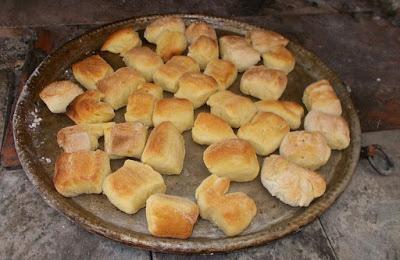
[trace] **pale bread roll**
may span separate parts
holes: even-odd
[[[253,29],[255,30],[251,30],[246,36],[247,38],[251,43],[253,48],[259,52],[261,54],[265,53],[268,50],[274,47],[279,46],[286,46],[289,42],[289,40],[280,34],[273,31],[267,30],[257,29]]]
[[[134,92],[130,97],[129,95],[128,102],[126,112],[124,116],[127,122],[140,122],[147,126],[153,126],[153,122],[152,118],[155,104],[157,100],[152,95],[144,93],[138,93]]]
[[[207,65],[204,71],[204,74],[212,77],[217,81],[219,90],[225,90],[229,88],[233,83],[237,77],[238,72],[236,67],[232,62],[224,60],[216,59],[211,61],[207,64]]]
[[[206,166],[211,173],[220,177],[228,177],[231,181],[244,182],[251,181],[257,177],[260,168],[257,158],[256,152],[249,142],[237,138],[229,139],[218,142],[211,145],[203,152],[203,160]]]
[[[74,78],[88,90],[92,90],[96,89],[96,83],[110,74],[114,72],[112,67],[101,57],[98,55],[93,55],[82,60],[72,65],[72,70]]]
[[[49,109],[53,113],[62,113],[66,112],[67,106],[79,95],[83,93],[83,90],[79,86],[68,80],[62,81],[57,81],[50,84],[45,87],[39,94],[39,96]]]
[[[312,200],[323,195],[326,189],[326,182],[320,175],[315,172],[305,169],[290,162],[278,155],[272,155],[264,159],[264,161],[261,172],[261,181],[264,187],[269,191],[271,195],[276,197],[283,202],[291,206],[298,206],[305,207],[309,205]]]
[[[213,39],[206,36],[200,36],[198,39],[189,46],[189,50],[187,55],[193,58],[199,64],[200,68],[200,69],[204,70],[206,68],[207,64],[213,60],[218,59],[219,55],[219,50],[218,46],[217,41]]]
[[[280,145],[282,140],[285,136],[290,130],[289,126],[285,120],[277,115],[267,112],[259,112],[250,122],[241,126],[238,131],[237,134],[238,137],[249,142],[255,149],[258,155],[264,156],[274,152]]]
[[[158,171],[163,174],[173,175],[180,174],[183,168],[183,164],[185,156],[185,143],[183,137],[178,130],[172,123],[167,121],[162,123],[154,128],[150,134],[141,158],[142,162],[143,162],[151,166]]]
[[[196,40],[202,36],[205,36],[210,38],[216,41],[217,37],[215,29],[206,23],[204,22],[196,22],[189,25],[185,32],[185,35],[189,44],[196,42]]]
[[[72,153],[62,153],[57,159],[55,165],[55,174],[53,178],[54,185],[57,191],[62,195],[66,197],[71,197],[83,194],[91,194],[93,193],[98,194],[102,192],[102,186],[104,178],[111,172],[110,163],[109,159],[106,153],[100,150],[94,151],[80,151]]]
[[[139,162],[131,160],[126,160],[121,168],[111,174],[104,180],[103,187],[103,192],[111,203],[120,210],[128,214],[133,214],[135,213],[146,205],[146,200],[152,195],[158,193],[164,193],[166,190],[166,186],[161,175],[149,166]]]
[[[184,33],[180,32],[172,31],[164,31],[158,38],[156,42],[156,54],[162,58],[164,62],[167,61],[174,56],[182,54],[186,49],[187,45],[187,42]]]
[[[328,143],[331,148],[335,150],[340,150],[344,149],[348,147],[350,143],[350,132],[349,127],[345,119],[341,116],[332,115],[323,113],[318,111],[313,110],[306,115],[304,122],[304,127],[306,131],[315,132],[320,132],[324,136]]]
[[[163,91],[161,87],[153,83],[146,83],[139,85],[137,89],[134,93],[138,94],[139,93],[148,94],[152,96],[157,100],[162,99],[163,97]]]
[[[196,203],[186,198],[158,193],[149,197],[146,202],[146,212],[147,226],[149,231],[153,236],[160,237],[165,237],[185,239],[191,236],[193,229],[199,215],[199,209]]]
[[[140,72],[145,78],[149,82],[153,80],[153,75],[158,68],[164,64],[162,58],[158,56],[155,52],[148,47],[144,46],[145,47],[140,47],[134,48],[123,54],[123,60],[126,65]]]
[[[291,129],[295,129],[299,128],[301,124],[301,120],[304,115],[304,111],[303,107],[299,104],[295,102],[288,101],[269,100],[265,100],[254,103],[256,106],[259,112],[270,112],[275,114],[281,117],[286,120],[289,125]]]
[[[223,120],[223,119],[219,117],[209,113],[202,112],[198,114],[198,115],[194,123],[192,130],[192,137],[193,141],[199,144],[206,145],[210,145],[217,142],[228,139],[236,138],[236,136],[232,129],[230,125]]]
[[[148,42],[152,43],[156,43],[157,39],[160,37],[163,32],[168,31],[179,32],[184,33],[185,31],[185,25],[182,19],[178,17],[170,16],[164,16],[166,17],[162,17],[155,20],[147,26],[144,33],[144,37]]]
[[[278,70],[280,70],[287,74],[291,72],[294,69],[295,65],[295,58],[291,52],[283,46],[276,46],[271,48],[263,54],[262,53],[263,61],[264,65],[268,68]]]
[[[126,27],[128,28],[123,28],[116,31],[109,35],[101,48],[101,51],[108,51],[112,53],[121,54],[125,53],[131,49],[142,45],[142,42],[140,38],[138,33],[131,27]]]
[[[157,126],[163,122],[170,121],[181,133],[192,128],[194,120],[194,111],[193,104],[188,99],[178,98],[166,98],[158,100],[155,104],[153,114],[153,122],[154,126]]]

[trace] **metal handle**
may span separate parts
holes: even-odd
[[[361,148],[361,155],[360,153],[361,158],[367,159],[370,164],[375,171],[380,174],[386,176],[392,174],[393,171],[395,166],[393,161],[390,157],[383,149],[380,145],[376,144],[370,144],[372,145],[365,146]]]

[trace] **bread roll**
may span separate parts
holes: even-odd
[[[218,59],[219,55],[219,50],[218,46],[217,41],[213,39],[206,36],[200,36],[196,41],[189,46],[189,49],[188,56],[192,57],[199,65],[202,70],[206,69],[207,64],[213,60]]]
[[[291,52],[283,46],[277,46],[271,48],[263,54],[262,55],[264,64],[267,68],[272,69],[280,70],[287,74],[291,72],[294,69],[295,65],[295,59]]]
[[[259,52],[261,54],[265,53],[266,52],[270,49],[277,46],[286,46],[288,43],[290,41],[278,33],[272,31],[259,29],[255,29],[251,31],[246,35],[248,39],[251,43],[253,48]]]
[[[112,53],[121,54],[125,53],[131,49],[142,45],[142,42],[140,38],[138,33],[131,27],[126,27],[128,28],[123,28],[118,30],[114,32],[109,36],[108,36],[101,49],[103,51],[108,51]]]
[[[102,192],[102,186],[104,178],[111,172],[109,159],[106,153],[100,150],[94,151],[80,151],[72,153],[62,153],[57,159],[55,165],[55,174],[53,180],[56,190],[62,195],[66,197],[73,197],[82,194],[90,194],[94,193],[98,194]]]
[[[193,125],[194,117],[194,111],[193,104],[189,100],[180,98],[163,98],[165,99],[158,100],[155,105],[153,113],[153,123],[156,127],[163,122],[168,121],[174,124],[175,127],[181,132],[191,129]]]
[[[264,159],[264,161],[261,172],[261,181],[264,187],[269,191],[271,195],[276,197],[283,202],[291,206],[298,206],[305,207],[309,205],[313,199],[321,196],[324,194],[326,187],[326,183],[324,179],[315,172],[305,169],[290,162],[278,155],[272,155]]]
[[[42,100],[48,108],[52,113],[62,113],[66,112],[67,106],[79,95],[83,93],[83,90],[79,86],[68,80],[58,81],[52,83],[48,85],[41,91],[39,95]]]
[[[260,61],[260,54],[254,49],[250,45],[244,37],[233,35],[227,35],[229,36],[224,36],[219,39],[220,51],[222,59],[231,61],[237,68],[239,72],[241,72],[252,66],[256,64]]]
[[[111,174],[104,180],[103,187],[103,192],[111,203],[120,210],[128,214],[133,214],[135,213],[146,205],[146,200],[152,195],[158,193],[164,193],[167,188],[161,175],[149,166],[139,162],[131,160],[126,160],[121,168]]]
[[[192,73],[187,73],[182,76],[179,80],[178,85],[178,91],[174,95],[175,97],[180,98],[185,98],[189,100],[193,103],[194,108],[197,108],[205,104],[209,97],[218,90],[217,83],[213,77],[205,75],[199,72],[194,72]]]
[[[321,80],[309,85],[305,90],[303,97],[303,101],[308,111],[314,110],[329,114],[336,115],[342,115],[342,110],[340,101],[336,95],[335,91],[327,80]]]
[[[89,90],[76,97],[72,103],[68,106],[66,114],[72,120],[77,124],[88,123],[98,123],[107,122],[113,119],[115,115],[112,106],[107,103],[101,101],[105,96],[104,94],[96,90]]]
[[[236,78],[238,73],[236,67],[232,62],[224,60],[216,59],[211,61],[207,64],[207,65],[204,71],[204,74],[212,77],[217,81],[219,90],[226,90],[232,85]]]
[[[303,107],[299,104],[295,102],[288,101],[269,100],[265,100],[254,103],[256,106],[259,112],[270,112],[275,114],[285,119],[291,129],[295,129],[299,128],[301,124],[301,120],[304,115],[304,111]]]
[[[237,134],[239,138],[246,140],[254,147],[258,155],[264,156],[274,152],[280,145],[282,140],[285,136],[290,130],[289,126],[285,120],[277,115],[267,112],[259,112],[250,122],[241,126],[238,131]]]
[[[318,132],[295,131],[287,134],[281,143],[279,151],[281,156],[282,156],[289,161],[296,164],[300,166],[311,170],[315,170],[326,164],[329,159],[331,154],[331,150],[326,141],[324,137]]]
[[[187,45],[187,42],[184,33],[180,32],[172,31],[164,31],[159,37],[156,42],[157,48],[156,46],[156,51],[157,55],[161,57],[164,61],[166,61],[173,57],[173,56],[182,54],[186,49]]]
[[[163,90],[174,93],[178,90],[178,81],[182,75],[188,72],[200,72],[199,66],[193,58],[185,56],[173,56],[167,63],[163,65],[154,73],[153,77],[154,83],[155,83],[163,88]]]
[[[210,38],[216,41],[217,37],[215,29],[206,23],[204,22],[196,22],[189,25],[185,32],[185,35],[189,44],[196,42],[196,40],[202,36],[205,36]]]
[[[350,143],[350,132],[349,127],[347,123],[343,117],[334,115],[327,114],[317,111],[313,110],[309,112],[305,118],[304,127],[306,131],[315,132],[320,132],[326,139],[328,144],[332,149],[336,150],[340,150],[344,149],[348,147]]]
[[[163,91],[161,87],[153,83],[144,83],[140,85],[139,85],[137,89],[134,93],[139,94],[137,93],[144,94],[148,94],[152,96],[157,100],[164,98],[163,97]]]
[[[167,121],[162,123],[154,128],[151,133],[149,137],[144,150],[142,156],[141,160],[163,174],[173,175],[180,174],[183,168],[183,164],[185,156],[185,143],[183,137],[178,130],[172,123]]]
[[[287,76],[282,72],[278,70],[268,69],[261,65],[262,66],[255,66],[248,69],[243,75],[241,79],[240,85],[240,89],[242,93],[258,98],[262,100],[278,100],[281,96],[286,88],[287,82]]]
[[[250,121],[257,111],[256,107],[252,101],[248,98],[235,94],[229,91],[220,91],[209,97],[207,103],[211,108],[211,113],[220,117],[230,124],[232,127],[237,128]]]
[[[194,123],[192,130],[192,135],[193,141],[199,144],[205,145],[209,145],[215,143],[228,139],[236,138],[236,136],[229,124],[225,122],[222,118],[209,113],[201,112],[203,113],[199,113]]]
[[[148,229],[152,236],[185,239],[191,236],[194,224],[196,223],[199,213],[199,209],[197,204],[188,199],[181,197],[158,193],[149,197],[146,202],[146,216]]]
[[[152,121],[154,107],[157,100],[152,95],[144,93],[134,93],[130,96],[129,96],[127,108],[125,115],[125,120],[128,122],[140,122],[148,127],[153,126],[153,119]]]
[[[221,178],[214,175],[211,175],[202,182],[196,190],[196,199],[200,209],[200,214],[202,218],[210,221],[217,226],[228,236],[234,236],[239,234],[245,230],[250,224],[257,212],[256,203],[248,196],[242,192],[237,192],[225,194],[228,191],[230,183],[228,178]]]
[[[153,75],[155,72],[163,63],[162,59],[152,50],[148,47],[140,47],[134,48],[128,51],[123,54],[123,60],[126,65],[140,72],[145,78],[149,82],[153,80]]]
[[[110,74],[113,73],[113,68],[102,58],[98,55],[93,55],[72,65],[72,70],[74,78],[88,90],[92,90],[96,89],[96,83]]]
[[[211,173],[220,177],[228,177],[231,181],[244,182],[251,181],[257,177],[259,170],[259,166],[256,154],[256,152],[249,142],[237,138],[229,139],[218,142],[211,145],[204,151],[203,159],[206,166]]]
[[[178,17],[170,16],[165,16],[159,18],[155,20],[147,26],[144,33],[144,37],[148,42],[152,43],[156,43],[157,39],[160,37],[163,32],[168,31],[179,32],[184,33],[185,31],[185,25],[182,19]]]
[[[137,71],[135,69],[128,67],[122,67],[117,70],[113,73],[101,80],[97,84],[97,89],[105,95],[104,101],[111,105],[115,110],[127,105],[128,101],[128,97],[137,89],[138,85],[142,84],[146,82],[145,78]]]

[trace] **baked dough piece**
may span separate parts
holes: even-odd
[[[174,95],[175,97],[180,98],[186,98],[192,102],[195,109],[205,104],[209,97],[218,90],[217,83],[213,77],[205,75],[199,72],[195,72],[193,73],[187,73],[182,76],[179,80],[178,85],[178,91]]]
[[[247,34],[247,38],[251,43],[253,48],[257,50],[260,54],[262,54],[266,52],[270,49],[277,46],[286,46],[289,42],[289,40],[278,33],[274,32],[274,31],[258,29],[254,29]]]
[[[167,62],[163,65],[154,73],[153,77],[154,83],[155,83],[162,87],[163,90],[174,93],[178,90],[178,81],[182,75],[188,72],[200,72],[199,66],[193,58],[185,56],[174,56]]]
[[[149,232],[154,236],[161,237],[165,237],[185,239],[191,236],[194,224],[196,223],[199,213],[199,209],[196,203],[188,199],[181,197],[158,193],[149,197],[146,202],[146,218]]]
[[[140,38],[138,33],[131,27],[127,27],[129,28],[123,28],[118,30],[114,32],[109,36],[108,36],[101,49],[103,51],[108,51],[112,53],[121,54],[125,53],[131,49],[142,45],[142,42]]]
[[[102,58],[98,55],[93,55],[72,65],[72,71],[75,79],[87,89],[90,90],[96,89],[96,83],[110,74],[113,73],[113,68]]]
[[[237,128],[250,121],[257,111],[257,109],[253,102],[248,98],[235,94],[229,91],[220,91],[209,97],[207,103],[211,108],[211,113],[220,117],[230,124],[232,127]]]
[[[220,177],[228,177],[231,181],[244,182],[251,181],[257,177],[260,168],[257,158],[256,152],[249,142],[237,138],[229,139],[218,142],[211,145],[204,151],[203,160],[206,166],[211,173]]]
[[[272,113],[266,112],[259,112],[249,123],[245,124],[238,130],[237,135],[240,138],[248,141],[255,149],[258,154],[264,156],[269,154],[273,152],[278,148],[286,134],[289,133],[290,129],[287,123],[284,119],[279,116]]]
[[[88,123],[98,123],[107,122],[113,119],[115,115],[112,106],[107,103],[101,101],[105,96],[104,94],[96,90],[89,90],[76,97],[72,103],[68,106],[66,114],[72,120],[77,124]]]
[[[55,165],[55,174],[53,180],[56,190],[62,195],[66,197],[71,197],[83,194],[90,194],[94,193],[98,194],[102,192],[102,186],[104,178],[111,172],[109,159],[106,153],[100,150],[94,151],[80,151],[72,153],[62,153],[57,159]]]
[[[156,48],[156,52],[158,56],[159,56],[165,61],[169,60],[173,56],[181,54],[186,50],[187,44],[186,37],[185,39],[184,33],[180,32],[172,31],[164,31],[159,37],[156,42],[157,47]]]
[[[45,104],[52,113],[62,113],[66,112],[67,106],[79,95],[83,93],[83,90],[79,86],[68,80],[62,81],[57,81],[50,84],[45,87],[39,94],[40,97]]]
[[[239,234],[245,230],[250,224],[257,212],[256,204],[249,196],[242,192],[226,193],[228,191],[230,183],[229,179],[225,178],[221,178],[214,175],[211,175],[202,182],[196,190],[195,196],[200,209],[200,214],[202,218],[210,221],[217,226],[228,236],[234,236]]]
[[[141,160],[163,174],[173,175],[180,174],[183,168],[183,164],[185,156],[185,143],[183,137],[178,130],[172,123],[167,121],[162,123],[154,128],[150,134],[144,150],[142,156]]]
[[[290,162],[278,155],[272,155],[264,159],[264,161],[261,172],[261,181],[264,187],[269,191],[271,195],[276,197],[283,202],[291,206],[300,206],[304,207],[309,205],[313,199],[322,196],[326,189],[326,183],[324,179],[315,172],[305,169]]]
[[[291,72],[294,69],[295,65],[295,59],[291,52],[283,46],[276,46],[271,48],[263,54],[262,53],[263,61],[264,65],[268,68],[273,69],[280,70],[287,74]]]
[[[318,111],[313,110],[306,115],[304,123],[304,127],[306,131],[315,132],[320,132],[324,136],[328,143],[331,149],[340,150],[344,149],[348,147],[350,143],[350,132],[349,127],[345,119],[341,116],[332,115],[323,113]]]
[[[218,59],[219,55],[219,50],[218,46],[217,41],[213,39],[206,36],[200,36],[196,41],[189,46],[189,49],[188,56],[192,57],[199,65],[202,70],[206,68],[207,64],[213,60]]]
[[[148,94],[152,96],[157,100],[162,99],[163,97],[163,91],[161,87],[153,83],[145,83],[140,85],[139,85],[137,90],[133,93],[139,94],[137,93],[144,94]]]
[[[107,197],[110,202],[120,210],[128,214],[133,214],[135,213],[146,205],[146,200],[153,194],[166,192],[166,186],[161,175],[149,166],[139,162],[131,160],[126,160],[121,168],[111,174],[104,180],[103,187],[103,192]]]
[[[209,145],[224,140],[229,139],[236,138],[236,136],[232,129],[230,125],[223,120],[223,119],[219,117],[209,113],[202,112],[198,114],[198,115],[194,123],[192,130],[192,135],[193,141],[199,144],[205,145]]]
[[[99,91],[105,94],[104,101],[108,103],[116,110],[122,107],[127,105],[128,101],[128,97],[137,89],[138,85],[142,84],[146,82],[145,78],[137,71],[135,69],[128,67],[123,67],[101,80],[96,84]]]
[[[248,69],[243,75],[241,79],[240,86],[240,90],[245,94],[258,98],[262,100],[278,100],[286,88],[287,82],[287,78],[286,74],[278,70],[268,69],[261,65],[262,66],[255,66]]]
[[[196,22],[189,25],[185,32],[185,35],[189,44],[195,43],[197,39],[202,36],[206,36],[216,41],[217,37],[215,29],[206,23],[204,22]]]
[[[110,123],[88,124],[75,125],[66,127],[59,130],[57,134],[57,143],[64,151],[68,153],[80,151],[85,151],[96,150],[98,146],[98,139],[104,135],[104,129],[113,125],[115,123],[111,122]]]
[[[295,131],[287,134],[281,143],[279,151],[281,156],[282,156],[289,161],[296,164],[300,166],[311,170],[315,170],[326,164],[329,159],[331,154],[331,150],[326,141],[324,137],[318,132]]]
[[[167,17],[162,17],[155,20],[147,26],[144,33],[144,37],[148,42],[152,43],[156,43],[157,39],[160,37],[163,32],[168,31],[179,32],[184,33],[185,31],[185,25],[182,19],[178,17],[170,16],[165,16]]]
[[[303,97],[303,101],[308,111],[314,110],[329,114],[336,115],[342,115],[342,110],[340,101],[337,96],[334,90],[330,84],[327,80],[321,80],[309,85],[305,90]]]
[[[153,113],[153,125],[158,126],[161,122],[169,121],[181,132],[191,129],[193,125],[194,117],[194,111],[193,104],[189,100],[180,98],[163,98],[165,99],[158,100],[155,105]]]
[[[250,45],[244,37],[233,35],[227,35],[229,36],[224,36],[219,39],[221,57],[225,60],[228,60],[235,64],[239,72],[241,72],[252,66],[256,64],[260,61],[260,54],[254,49]]]
[[[288,101],[269,100],[265,100],[254,103],[256,106],[259,112],[270,112],[275,114],[281,117],[286,120],[289,125],[291,129],[295,129],[299,128],[301,124],[301,120],[304,115],[304,111],[303,107],[299,104],[295,102]]]
[[[123,60],[126,65],[140,72],[145,78],[149,82],[153,80],[153,74],[163,63],[162,59],[152,50],[148,47],[142,46],[144,47],[140,47],[134,48],[123,54]]]
[[[205,70],[204,69],[204,74],[207,75],[211,76],[217,81],[219,90],[226,90],[232,85],[236,78],[238,73],[236,67],[232,62],[224,60],[216,59],[208,63]]]
[[[126,122],[112,125],[104,130],[104,149],[111,159],[126,157],[134,157],[140,159],[146,142],[147,136],[147,126],[146,126],[139,122]]]

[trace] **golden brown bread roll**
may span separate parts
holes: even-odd
[[[263,61],[264,65],[268,68],[273,69],[280,70],[287,74],[291,72],[294,69],[295,65],[295,59],[291,52],[283,46],[276,46],[271,48],[263,54],[262,53]]]
[[[189,51],[187,55],[193,58],[199,65],[202,70],[206,68],[207,64],[213,60],[218,59],[219,55],[219,50],[218,46],[217,41],[213,39],[206,36],[200,36],[198,39],[189,46]]]
[[[80,151],[72,153],[62,153],[57,159],[55,165],[55,174],[53,180],[56,190],[62,195],[66,197],[71,197],[83,194],[89,194],[94,193],[98,194],[102,192],[102,186],[104,178],[111,172],[110,163],[109,159],[106,153],[100,150],[94,151]]]
[[[251,31],[246,35],[247,39],[251,42],[253,48],[262,54],[269,50],[270,49],[277,46],[286,46],[288,43],[290,41],[278,33],[274,32],[274,31],[258,29],[255,29]]]
[[[148,94],[152,96],[157,100],[162,99],[163,97],[163,91],[161,87],[153,83],[146,83],[139,85],[137,89],[134,93],[138,94],[139,93]]]
[[[146,202],[146,218],[149,232],[154,236],[161,237],[165,237],[185,239],[191,236],[194,224],[196,223],[199,213],[199,209],[196,203],[188,199],[182,197],[163,194],[160,192],[149,197]]]
[[[155,105],[153,113],[153,125],[158,126],[161,122],[169,121],[174,124],[175,127],[181,132],[191,129],[193,125],[194,117],[194,110],[192,102],[186,99],[180,98],[163,98],[165,99],[158,100]]]
[[[179,80],[178,85],[178,91],[174,95],[175,97],[180,98],[185,98],[189,100],[193,103],[194,108],[197,108],[205,104],[209,97],[218,90],[217,83],[213,77],[205,75],[199,72],[194,72],[192,73],[187,73],[182,76]]]
[[[98,55],[93,55],[78,62],[72,65],[72,71],[75,79],[87,89],[92,90],[96,89],[96,83],[113,72],[113,68],[102,58]]]
[[[174,56],[167,62],[163,65],[154,73],[153,77],[154,83],[162,87],[163,90],[174,93],[178,90],[178,81],[182,75],[188,72],[200,72],[199,66],[193,58],[185,56]]]
[[[331,150],[326,141],[324,137],[318,132],[295,131],[287,134],[282,141],[279,151],[281,156],[282,156],[289,161],[296,164],[300,166],[311,170],[315,170],[326,164],[329,159],[331,154]]]
[[[207,65],[204,71],[204,74],[212,77],[217,81],[219,90],[226,90],[232,85],[236,78],[238,73],[236,67],[232,62],[224,60],[216,59],[211,61],[207,64]]]
[[[326,183],[324,179],[315,172],[305,169],[290,162],[278,155],[272,155],[264,159],[264,161],[261,172],[261,180],[264,187],[269,191],[271,195],[276,197],[283,202],[291,206],[299,206],[304,207],[309,205],[313,199],[322,196],[326,189]]]
[[[229,139],[236,138],[236,136],[232,129],[230,125],[223,120],[223,119],[219,117],[209,113],[202,112],[198,114],[198,115],[194,123],[192,130],[192,135],[193,141],[199,144],[205,145],[209,145],[224,140]]]
[[[187,42],[184,33],[180,32],[172,31],[164,31],[158,38],[156,42],[157,47],[156,48],[156,52],[158,56],[159,56],[165,61],[169,60],[173,56],[182,54],[186,49],[187,45]]]
[[[295,129],[299,128],[301,124],[301,120],[304,114],[304,110],[302,106],[295,102],[288,101],[268,100],[264,100],[255,103],[256,106],[259,112],[270,112],[275,114],[281,117],[286,120],[289,125],[291,129]]]
[[[146,205],[146,200],[153,194],[160,193],[164,193],[167,188],[161,175],[149,166],[139,162],[131,160],[126,160],[121,168],[106,177],[103,184],[103,192],[111,203],[120,210],[128,214],[133,214],[135,213]]]
[[[211,113],[220,117],[230,124],[232,127],[237,128],[250,121],[257,111],[257,109],[253,102],[248,98],[235,94],[229,91],[220,91],[209,97],[207,103],[211,108]]]
[[[262,100],[278,100],[286,88],[287,82],[287,76],[282,72],[278,70],[268,69],[262,65],[260,66],[254,66],[245,71],[245,72],[242,76],[240,83],[240,89],[242,93],[258,98]]]
[[[220,177],[227,177],[232,181],[243,182],[250,181],[256,178],[260,169],[257,158],[256,152],[249,142],[237,138],[229,139],[218,142],[211,145],[203,152],[203,160],[206,166],[211,173]]]
[[[250,45],[244,37],[233,35],[228,35],[220,38],[219,41],[220,47],[220,51],[222,59],[231,61],[237,68],[239,72],[241,72],[252,66],[256,64],[260,61],[260,54],[254,49]]]
[[[304,127],[306,131],[315,132],[320,132],[324,136],[328,143],[331,149],[340,150],[344,149],[348,147],[350,143],[350,132],[349,127],[345,119],[341,116],[332,115],[323,113],[318,111],[313,110],[306,115],[304,123]]]
[[[282,118],[275,114],[267,112],[259,112],[250,122],[241,126],[238,131],[237,134],[238,137],[249,142],[255,149],[258,154],[264,156],[274,152],[278,148],[286,134],[289,133],[290,129],[286,121]]]
[[[234,236],[239,234],[245,230],[250,224],[257,212],[256,203],[248,196],[242,192],[237,192],[225,194],[228,191],[230,183],[229,179],[225,178],[221,178],[214,175],[211,175],[202,182],[196,190],[196,199],[200,209],[200,214],[202,218],[210,221],[217,226],[228,236]]]
[[[134,92],[128,99],[128,103],[126,112],[124,116],[127,122],[140,122],[147,126],[153,126],[153,119],[152,121],[154,106],[157,100],[152,95],[144,93],[138,93]]]
[[[134,48],[128,51],[123,54],[123,60],[126,65],[138,71],[145,77],[146,81],[152,81],[154,72],[163,64],[163,60],[152,50],[148,47],[140,47]]]
[[[66,114],[72,120],[77,124],[88,123],[98,123],[107,122],[113,119],[115,115],[112,106],[107,103],[100,101],[105,97],[104,94],[96,90],[89,90],[76,97],[72,103],[68,106]]]
[[[104,101],[112,106],[116,110],[122,107],[127,105],[128,101],[128,97],[137,89],[138,85],[142,84],[146,82],[145,78],[137,71],[135,69],[128,67],[122,67],[98,82],[96,85],[98,90],[105,95]]]
[[[185,156],[185,143],[183,137],[178,130],[171,122],[167,121],[160,124],[154,128],[150,134],[141,158],[142,162],[143,162],[151,166],[158,171],[163,174],[173,175],[174,174],[180,174],[183,168],[183,164]]]
[[[62,81],[56,81],[46,86],[39,94],[40,97],[45,104],[52,113],[62,113],[66,112],[67,106],[79,95],[83,93],[83,90],[79,86],[68,80]]]
[[[131,49],[142,45],[142,42],[140,38],[138,33],[131,27],[126,27],[128,28],[123,28],[116,31],[109,35],[101,48],[102,51],[108,51],[112,53],[121,54],[125,53]]]
[[[333,88],[327,80],[321,80],[311,84],[305,89],[303,97],[303,101],[308,111],[314,110],[329,114],[336,115],[342,115],[342,110],[340,101],[337,96]]]
[[[189,25],[185,32],[185,35],[189,44],[196,42],[196,41],[199,37],[204,36],[208,37],[216,41],[217,37],[215,29],[206,23],[204,22],[196,22]]]
[[[156,43],[157,39],[160,37],[163,32],[168,31],[179,32],[184,33],[185,31],[185,25],[182,19],[178,17],[170,16],[164,16],[166,17],[162,17],[155,20],[147,26],[144,33],[144,37],[148,42],[152,43]]]

